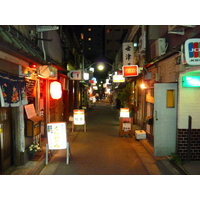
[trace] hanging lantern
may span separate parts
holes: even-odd
[[[60,99],[62,95],[61,83],[57,81],[53,81],[52,83],[51,81],[50,88],[50,93],[52,98],[55,99]]]

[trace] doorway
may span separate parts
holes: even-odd
[[[176,142],[177,120],[177,83],[156,83],[154,86],[154,155],[157,156],[168,156],[175,152],[176,150]]]
[[[12,133],[12,126],[11,121],[12,123],[11,116],[11,108],[9,107],[7,108],[0,108],[0,173],[2,173],[7,169],[13,165],[13,150],[12,146],[13,142]]]

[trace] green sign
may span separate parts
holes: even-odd
[[[200,87],[200,76],[183,76],[182,79],[182,87]]]

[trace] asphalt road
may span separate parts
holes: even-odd
[[[86,121],[87,131],[84,132],[83,126],[75,126],[75,132],[68,132],[68,140],[70,144],[71,154],[70,159],[70,163],[66,165],[66,151],[62,150],[54,151],[48,165],[41,171],[40,175],[150,175],[159,175],[160,172],[155,163],[155,161],[141,144],[140,142],[135,140],[135,138],[130,138],[128,134],[119,138],[119,121],[115,111],[111,109],[107,103],[97,103],[95,107],[86,111]]]

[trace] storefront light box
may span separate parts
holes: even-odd
[[[200,87],[200,76],[183,76],[182,79],[182,87]]]

